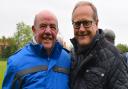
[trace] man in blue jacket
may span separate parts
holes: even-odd
[[[4,89],[22,89],[20,88],[27,89],[69,89],[69,77],[68,75],[70,71],[71,62],[69,53],[65,50],[63,48],[56,40],[57,35],[58,31],[58,22],[56,16],[52,13],[46,10],[42,11],[35,16],[34,24],[32,27],[32,29],[34,36],[31,42],[26,45],[20,50],[10,57],[7,64],[7,71],[6,71],[2,87]]]

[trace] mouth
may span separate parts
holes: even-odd
[[[82,33],[77,33],[74,35],[79,36],[86,36],[90,35],[90,32],[80,32]]]
[[[43,36],[42,39],[47,40],[53,40],[52,36]]]

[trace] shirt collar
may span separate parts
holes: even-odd
[[[34,45],[37,45],[38,44],[35,38],[35,36],[33,36],[32,41]]]

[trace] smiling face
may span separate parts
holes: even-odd
[[[97,29],[98,31],[98,27],[97,24],[98,26],[98,21],[95,21],[94,18],[94,13],[92,9],[89,5],[82,5],[78,7],[74,10],[72,17],[72,22],[73,20],[72,24],[73,22],[74,34],[75,38],[79,44],[80,45],[89,45],[92,41],[96,34]]]
[[[35,17],[35,22],[33,27],[32,28],[35,38],[37,42],[38,43],[43,45],[46,50],[50,50],[53,46],[55,44],[56,38],[58,31],[57,20],[55,16],[51,13],[47,11],[44,11],[40,13]]]

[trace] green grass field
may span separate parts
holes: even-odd
[[[2,89],[2,82],[4,77],[4,73],[6,69],[6,61],[1,61],[0,59],[0,89]]]

